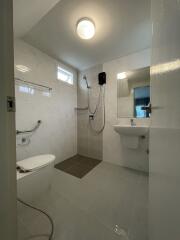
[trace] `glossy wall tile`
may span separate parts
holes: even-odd
[[[102,148],[103,142],[102,133],[98,135],[93,132],[90,127],[89,122],[89,115],[88,111],[77,111],[78,127],[78,154],[85,156],[102,160],[103,151]],[[102,70],[102,65],[98,65],[94,67],[79,73],[78,80],[78,107],[87,107],[88,103],[88,90],[86,84],[83,79],[83,76],[86,75],[89,86],[91,87],[89,92],[90,96],[89,94],[90,106],[93,112],[98,101],[99,91],[98,78],[98,74],[103,71]],[[102,118],[103,110],[102,112],[102,108],[101,104],[96,117],[93,124],[96,129],[101,128],[102,124]]]
[[[180,1],[176,0],[152,0],[153,41],[152,50],[151,84],[152,88],[152,105],[154,108],[152,114],[152,125],[150,135],[150,190],[149,194],[150,198],[150,206],[149,213],[150,217],[149,226],[149,240],[158,240],[179,239],[180,233],[179,224],[180,214],[179,210],[180,206],[180,192],[179,188],[180,176],[179,172],[180,166],[179,155],[180,157],[180,109],[179,105],[180,101],[180,31],[179,25],[180,21]]]
[[[150,66],[150,56],[151,52],[149,48],[145,50],[110,62],[103,64],[103,69],[107,74],[106,97],[106,125],[105,129],[103,133],[103,160],[112,163],[144,171],[148,171],[149,164],[147,152],[148,146],[148,139],[145,139],[145,141],[141,141],[140,148],[136,151],[122,147],[122,140],[119,134],[116,133],[113,128],[113,125],[122,123],[123,124],[130,124],[130,118],[118,118],[117,108],[117,73],[136,69],[145,67]],[[149,125],[149,120],[145,119],[146,120],[136,120],[137,125],[142,123]]]
[[[77,74],[75,70],[66,66],[65,66],[33,47],[20,40],[15,40],[15,77],[30,82],[46,86],[52,88],[51,92],[46,91],[27,86],[22,83],[16,84],[16,126],[17,130],[27,130],[33,128],[36,124],[38,120],[42,120],[42,123],[34,134],[18,135],[17,140],[17,159],[21,160],[34,155],[43,154],[55,154],[57,163],[77,154],[77,117],[75,109],[77,105]],[[57,80],[57,66],[59,65],[74,73],[74,85],[70,85],[61,81]],[[23,143],[21,139],[25,139]]]

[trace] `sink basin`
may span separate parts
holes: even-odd
[[[147,135],[148,131],[149,131],[149,127],[147,126],[138,126],[122,125],[114,125],[114,130],[121,135],[134,136],[138,137]]]

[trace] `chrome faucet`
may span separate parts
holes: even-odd
[[[134,119],[130,119],[130,122],[132,127],[137,125],[136,124],[136,122],[135,124]]]

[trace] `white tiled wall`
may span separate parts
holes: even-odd
[[[96,66],[83,72],[79,73],[78,82],[78,107],[87,107],[87,88],[81,77],[85,74],[91,87],[90,96],[91,107],[93,110],[97,102],[99,90],[98,79],[98,74],[104,70],[107,74],[106,97],[106,127],[103,134],[98,135],[93,133],[89,126],[89,115],[87,111],[77,111],[74,109],[77,105],[77,98],[76,71],[66,66],[63,66],[74,72],[75,82],[73,86],[61,82],[56,79],[56,68],[59,63],[55,60],[29,45],[19,40],[15,40],[15,64],[24,65],[30,68],[29,73],[21,73],[15,69],[15,76],[25,80],[52,87],[53,91],[50,97],[43,96],[41,91],[36,91],[33,95],[20,92],[18,86],[16,86],[16,103],[17,107],[16,124],[18,130],[28,129],[35,125],[37,120],[42,120],[42,124],[38,130],[30,138],[31,142],[27,145],[23,146],[19,145],[21,138],[17,137],[17,159],[19,160],[31,156],[39,154],[50,153],[55,154],[57,158],[57,162],[64,160],[78,153],[82,155],[103,160],[109,162],[145,171],[148,171],[148,157],[147,153],[148,145],[148,139],[141,140],[139,150],[131,150],[123,147],[120,137],[113,129],[113,125],[119,123],[129,123],[129,118],[117,118],[117,86],[116,73],[144,67],[150,66],[150,50],[146,50],[120,59]],[[102,124],[102,108],[100,107],[94,127],[99,128]],[[138,124],[149,124],[148,120],[136,120]]]
[[[93,133],[89,126],[89,116],[88,111],[78,111],[78,153],[84,156],[91,157],[97,159],[102,159],[102,134],[98,135]],[[87,76],[87,80],[91,88],[90,91],[90,105],[92,110],[94,111],[96,103],[97,103],[98,99],[99,90],[98,79],[98,74],[103,71],[102,70],[102,65],[98,65],[88,70],[79,73],[78,82],[78,107],[86,107],[88,102],[88,91],[86,87],[85,81],[82,80],[84,74],[85,75]],[[97,129],[101,128],[102,124],[102,107],[100,106],[97,116],[97,117],[94,121],[94,127]]]
[[[180,181],[180,109],[179,105],[180,101],[180,29],[179,25],[180,21],[180,1],[176,0],[152,0],[153,41],[152,52],[151,82],[152,86],[152,106],[157,107],[152,110],[152,122],[150,134],[150,168],[149,191],[149,240],[159,240],[180,239],[180,230],[179,226],[180,218],[180,189],[179,185]]]
[[[129,118],[118,118],[117,111],[117,81],[116,77],[117,73],[146,67],[150,65],[150,49],[146,49],[146,50],[106,63],[103,65],[103,69],[107,74],[106,97],[106,127],[103,134],[103,160],[112,163],[140,170],[147,171],[149,164],[147,152],[148,146],[148,139],[141,140],[139,149],[135,150],[128,149],[122,146],[122,142],[119,134],[116,133],[113,129],[113,125],[117,124],[122,122],[126,124],[130,122]],[[143,124],[149,124],[149,120],[137,120],[137,124],[141,124],[143,122]]]
[[[58,81],[56,78],[56,68],[58,64],[63,65],[45,54],[22,41],[16,39],[15,44],[15,65],[24,65],[30,68],[30,71],[26,73],[22,73],[16,70],[15,71],[15,76],[24,80],[44,85],[53,88],[51,97],[43,96],[41,91],[37,91],[32,95],[20,92],[18,86],[16,86],[16,126],[18,130],[31,129],[38,120],[42,120],[42,124],[38,130],[31,136],[31,142],[26,146],[19,146],[20,140],[18,136],[17,141],[17,160],[23,159],[35,155],[49,153],[56,155],[56,162],[59,162],[77,154],[77,117],[76,112],[74,109],[77,105],[77,74],[75,70],[66,66],[63,66],[74,73],[74,86]]]

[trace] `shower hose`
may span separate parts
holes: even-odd
[[[92,119],[89,118],[89,124],[91,128],[92,131],[97,134],[101,134],[103,131],[105,127],[106,121],[106,116],[105,99],[105,86],[100,86],[99,94],[97,104],[94,111],[91,110],[90,105],[90,92],[88,88],[88,109],[90,114],[95,118],[96,116],[101,103],[101,98],[102,100],[103,116],[103,126],[99,129],[95,129],[92,124]],[[102,95],[102,99],[101,97]]]
[[[88,100],[87,107],[79,108],[75,108],[78,110],[84,111],[88,110],[89,114],[89,125],[92,131],[93,132],[98,135],[100,134],[104,131],[106,123],[106,114],[105,97],[105,86],[100,85],[98,98],[97,101],[97,105],[96,103],[95,108],[93,112],[90,105],[90,92],[91,88],[88,83],[86,75],[85,76],[84,74],[83,79],[86,83],[87,90],[88,92],[88,97],[87,95]],[[97,116],[98,111],[101,103],[102,103],[103,113],[103,124],[100,129],[96,129],[93,125],[92,123],[93,121]]]
[[[44,211],[29,204],[25,202],[19,198],[17,199],[21,204],[25,205],[25,206],[30,208],[41,213],[46,216],[50,223],[51,227],[51,231],[48,237],[48,240],[52,240],[53,239],[54,229],[54,224],[52,218]]]

